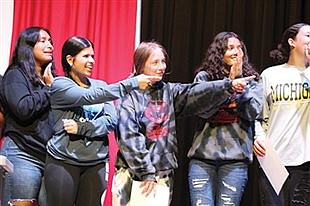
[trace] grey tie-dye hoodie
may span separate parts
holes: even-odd
[[[263,102],[263,89],[262,84],[252,80],[246,87],[244,92],[239,94],[238,93],[231,96],[229,101],[219,107],[200,114],[198,115],[199,121],[194,137],[192,145],[188,153],[188,158],[207,160],[241,160],[250,163],[253,159],[252,150],[253,138],[254,136],[253,131],[254,121],[262,110]],[[195,78],[195,82],[207,82],[207,73],[203,71],[198,73]]]
[[[116,167],[124,167],[129,169],[133,176],[140,180],[155,180],[155,175],[165,171],[170,171],[177,168],[176,152],[177,152],[176,126],[175,119],[182,117],[191,116],[204,111],[212,110],[227,101],[233,92],[231,88],[231,80],[226,79],[219,81],[195,83],[191,84],[169,83],[160,82],[151,88],[143,91],[139,90],[133,91],[121,100],[118,105],[119,122],[118,129],[118,141],[120,152],[118,153]]]

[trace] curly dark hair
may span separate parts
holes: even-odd
[[[35,45],[38,41],[40,38],[40,32],[41,30],[46,31],[51,37],[51,35],[48,29],[41,27],[28,27],[20,33],[15,46],[11,60],[10,64],[8,67],[7,71],[15,67],[19,69],[29,78],[33,85],[37,86],[42,83],[41,82],[39,74],[37,74],[36,69],[35,60],[33,50]],[[51,71],[53,75],[54,77],[55,75],[55,67],[54,60],[52,60],[52,64]],[[46,67],[49,63],[48,63],[42,66],[42,74],[43,74]]]
[[[277,49],[270,51],[269,55],[273,60],[274,58],[275,62],[280,64],[285,63],[289,60],[290,53],[291,49],[289,44],[288,41],[289,38],[295,39],[300,29],[304,26],[309,26],[308,24],[302,23],[298,23],[291,26],[285,30],[282,36],[282,38],[280,42],[277,46]]]
[[[224,71],[227,66],[224,60],[224,55],[228,48],[228,39],[233,37],[238,39],[240,41],[244,55],[243,57],[242,76],[248,76],[255,75],[258,81],[259,75],[254,68],[249,62],[247,51],[244,43],[238,35],[233,32],[220,32],[214,37],[213,41],[210,45],[205,54],[205,56],[201,64],[196,71],[197,74],[200,71],[206,71],[208,76],[208,80],[218,80],[223,79],[228,76]]]

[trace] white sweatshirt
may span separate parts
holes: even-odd
[[[310,90],[305,88],[310,85],[305,83],[307,79],[305,75],[309,69],[300,68],[286,64],[282,64],[268,68],[262,72],[261,76],[264,88],[264,94],[263,127],[266,132],[266,137],[269,138],[280,158],[283,162],[285,166],[295,166],[300,165],[310,160]]]

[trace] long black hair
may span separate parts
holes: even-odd
[[[40,38],[40,31],[42,30],[46,31],[51,37],[51,35],[47,28],[39,27],[28,27],[20,33],[16,43],[10,63],[7,70],[14,68],[12,67],[16,67],[22,71],[28,77],[30,81],[33,85],[37,86],[42,83],[41,82],[40,74],[37,73],[36,68],[34,54],[33,50],[35,45],[38,41]],[[52,66],[51,70],[53,75],[55,76],[55,67],[54,60],[52,60]],[[42,66],[42,75],[46,67],[50,62]]]

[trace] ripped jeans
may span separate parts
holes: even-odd
[[[8,173],[5,178],[4,189],[3,202],[1,205],[8,206],[11,199],[38,199],[41,206],[46,205],[46,197],[44,184],[41,185],[44,171],[44,162],[29,154],[20,150],[18,146],[14,142],[10,137],[6,137],[2,145],[0,154],[6,156],[11,163],[12,163],[14,167],[14,171],[12,173]]]
[[[205,160],[203,161],[195,159],[191,159],[189,165],[189,172],[188,176],[189,182],[189,187],[191,203],[192,206],[239,206],[242,198],[243,193],[247,183],[248,177],[248,164],[243,162],[235,161],[219,161]]]

